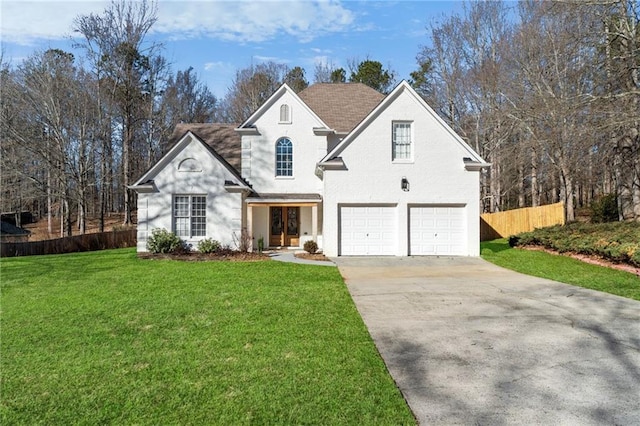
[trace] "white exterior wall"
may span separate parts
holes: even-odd
[[[207,195],[206,222],[206,237],[198,237],[186,240],[196,250],[198,241],[205,238],[211,238],[219,241],[224,245],[235,246],[233,234],[240,235],[242,224],[242,193],[228,193],[224,188],[225,180],[238,181],[198,140],[192,140],[153,178],[159,192],[138,195],[138,239],[137,248],[139,252],[147,251],[146,246],[147,239],[154,228],[162,228],[173,231],[172,209],[173,209],[173,195]],[[196,159],[200,167],[198,171],[181,171],[177,169],[184,159]]]
[[[420,103],[407,92],[403,92],[339,154],[342,158],[348,170],[328,170],[324,172],[324,198],[323,233],[324,253],[329,256],[338,256],[339,206],[343,204],[372,204],[395,205],[397,212],[398,257],[408,255],[409,240],[408,211],[410,205],[465,205],[467,219],[468,255],[479,256],[479,172],[465,171],[463,157],[470,156],[443,126],[424,109]],[[412,121],[413,161],[409,163],[393,163],[392,158],[392,121]],[[404,192],[401,188],[401,181],[405,176],[410,184],[410,191]]]
[[[322,125],[309,111],[304,105],[288,92],[284,92],[280,98],[251,124],[257,127],[259,135],[242,135],[242,175],[258,193],[320,193],[322,189],[322,182],[315,174],[316,163],[327,153],[327,137],[314,135],[313,128]],[[283,137],[289,138],[293,144],[293,177],[275,177],[275,152],[276,142]],[[280,105],[289,104],[291,119],[291,123],[279,123]]]
[[[269,207],[264,207],[252,206],[253,224],[252,222],[253,230],[252,234],[253,242],[253,249],[255,252],[258,248],[258,241],[261,236],[264,241],[264,246],[265,248],[269,246]]]

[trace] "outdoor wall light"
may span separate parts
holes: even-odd
[[[401,182],[401,189],[406,192],[408,192],[410,188],[410,186],[409,182],[406,177],[402,177]]]

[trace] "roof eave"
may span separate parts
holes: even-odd
[[[258,135],[260,134],[257,128],[258,127],[239,127],[234,129],[237,132],[242,135]]]
[[[346,166],[342,158],[340,157],[336,157],[338,158],[334,158],[318,163],[317,166],[318,167],[323,170],[347,170]]]
[[[154,193],[159,192],[159,191],[154,181],[150,181],[144,183],[131,185],[127,186],[127,188],[136,192],[137,193]]]
[[[324,127],[314,127],[312,132],[316,135],[321,136],[326,136],[337,133],[335,129],[328,128]]]
[[[465,170],[470,171],[479,171],[486,168],[490,168],[491,167],[491,163],[478,162],[472,161],[466,161],[464,162],[465,166]]]

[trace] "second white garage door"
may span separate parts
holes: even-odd
[[[396,207],[382,206],[341,206],[340,211],[340,255],[346,256],[351,255],[395,255],[397,251],[397,220]]]
[[[466,230],[466,220],[464,207],[410,207],[409,212],[409,223],[410,255],[467,255]]]

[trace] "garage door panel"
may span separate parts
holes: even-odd
[[[466,217],[464,207],[411,207],[409,211],[409,251],[411,255],[466,255]]]
[[[395,207],[365,206],[342,206],[340,210],[341,223],[340,236],[341,255],[395,255],[397,246],[397,220]]]

